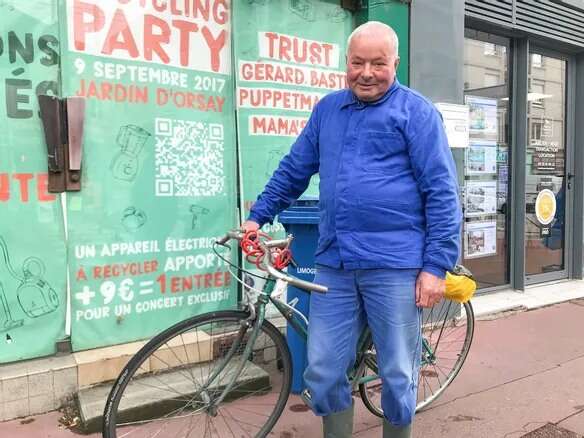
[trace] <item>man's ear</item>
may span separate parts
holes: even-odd
[[[399,56],[397,56],[394,63],[395,65],[395,70],[397,71],[400,61],[400,60]]]

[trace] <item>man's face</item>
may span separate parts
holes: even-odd
[[[394,48],[387,35],[383,33],[373,32],[358,35],[351,40],[347,58],[347,81],[350,88],[360,100],[368,102],[378,100],[390,88],[393,83],[399,60],[395,53]]]

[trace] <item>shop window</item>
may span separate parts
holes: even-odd
[[[544,123],[531,121],[531,129],[530,131],[531,135],[531,139],[536,140],[542,140],[543,124]]]
[[[530,92],[528,94],[528,100],[532,107],[532,108],[536,108],[543,109],[544,107],[544,100],[546,96],[545,93],[545,86],[543,82],[539,82],[534,80],[531,84]]]
[[[483,43],[483,54],[489,56],[496,56],[497,54],[497,49],[495,44],[491,43]]]
[[[499,74],[486,72],[484,76],[484,85],[485,87],[489,87],[498,85],[500,80],[499,78]]]
[[[460,174],[464,216],[462,263],[469,267],[477,279],[481,289],[503,286],[509,283],[509,221],[511,209],[509,205],[509,165],[511,157],[509,119],[510,96],[508,60],[509,39],[471,30],[466,32],[464,48],[464,85],[465,103],[469,106],[470,116],[469,124],[470,143],[465,153],[454,154]]]
[[[506,108],[502,108],[498,110],[497,120],[498,124],[497,141],[500,146],[507,146],[507,142],[509,138],[509,126],[507,122],[506,113]]]
[[[538,54],[531,54],[531,65],[532,67],[541,68],[543,67],[543,59],[542,55]]]

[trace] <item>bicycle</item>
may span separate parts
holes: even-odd
[[[268,275],[255,303],[249,300],[243,309],[212,312],[187,319],[158,334],[138,351],[122,371],[111,389],[103,414],[103,434],[104,438],[189,436],[196,437],[263,437],[280,431],[274,430],[289,398],[292,376],[292,364],[290,352],[284,336],[274,323],[266,320],[266,306],[271,303],[290,326],[306,339],[308,322],[305,316],[280,298],[286,284],[318,293],[326,292],[326,288],[291,276],[280,269],[289,259],[288,249],[293,236],[278,240],[257,239],[255,254],[257,263]],[[470,349],[474,328],[474,315],[470,301],[461,306],[451,301],[444,300],[424,314],[421,368],[417,410],[425,408],[440,395],[458,374]],[[354,390],[374,415],[383,416],[380,402],[381,384],[377,372],[376,356],[370,332],[366,327],[359,339],[356,360],[348,375]],[[233,238],[239,242],[247,236],[239,231],[232,231],[215,243],[214,252],[233,268],[246,272],[223,256],[219,248]],[[251,293],[248,285],[244,291],[248,298]],[[235,278],[243,284],[238,274],[232,271]]]

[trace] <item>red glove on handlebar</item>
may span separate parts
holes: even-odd
[[[256,265],[257,269],[264,270],[261,265],[261,264],[265,256],[264,250],[259,246],[260,239],[267,241],[271,240],[270,236],[258,230],[259,231],[250,231],[246,232],[241,240],[240,245],[243,252],[246,256],[246,260],[251,263]],[[272,264],[276,269],[281,270],[287,266],[290,262],[292,257],[291,250],[287,247],[285,248],[275,248],[271,249],[273,260]]]

